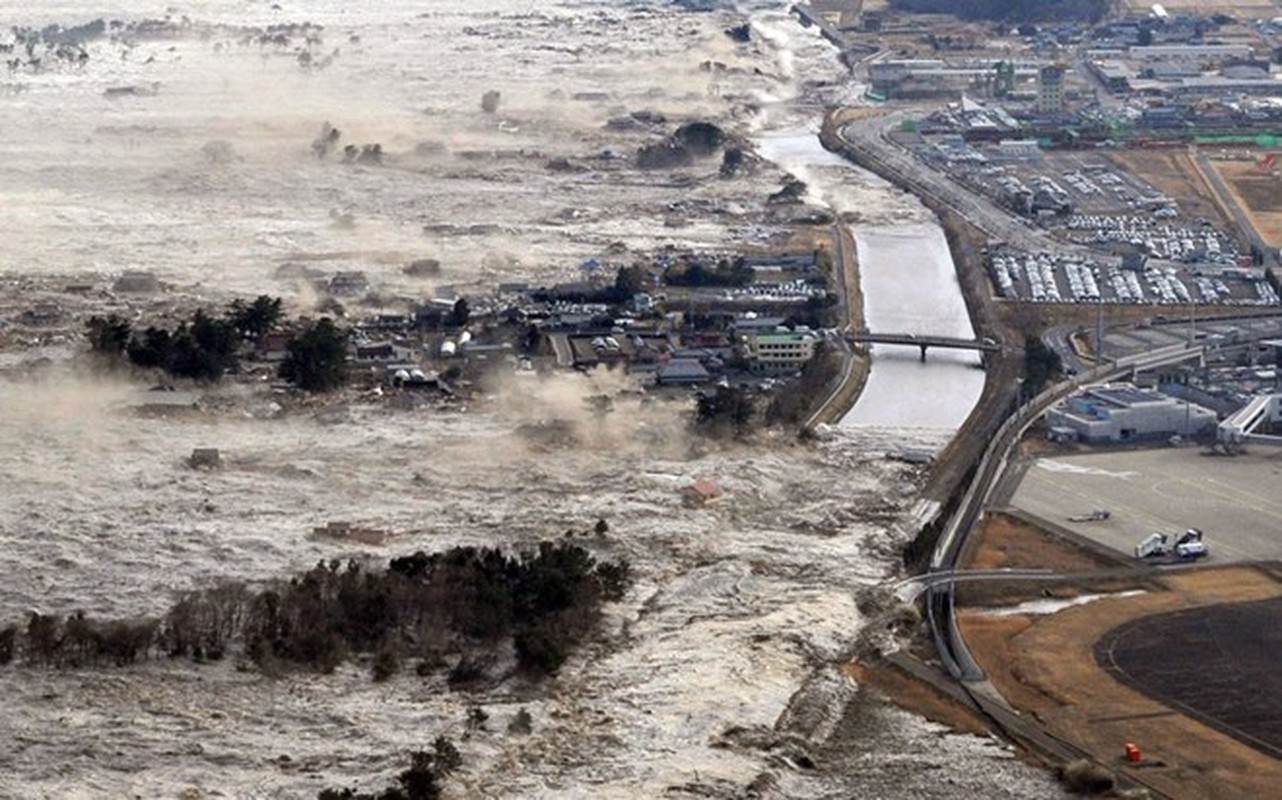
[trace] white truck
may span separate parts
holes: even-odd
[[[1190,561],[1209,556],[1209,548],[1203,540],[1203,532],[1198,529],[1189,529],[1173,540],[1168,534],[1158,532],[1152,533],[1138,544],[1135,549],[1136,558],[1145,559],[1174,555],[1181,561]]]

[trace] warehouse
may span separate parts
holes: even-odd
[[[1155,391],[1139,389],[1132,384],[1118,383],[1089,388],[1048,411],[1047,422],[1052,429],[1073,429],[1079,439],[1089,442],[1122,442],[1166,438],[1174,435],[1193,436],[1215,427],[1217,420],[1215,412],[1198,405],[1171,397]]]

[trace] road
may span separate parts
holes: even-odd
[[[974,478],[952,516],[947,521],[930,560],[930,574],[954,574],[959,558],[995,487],[1005,475],[1011,454],[1024,433],[1050,406],[1084,387],[1120,377],[1134,370],[1152,368],[1200,356],[1201,348],[1179,344],[1102,365],[1051,388],[1031,400],[1005,421],[980,460]],[[1050,737],[1035,724],[1021,717],[987,680],[966,645],[955,618],[953,580],[944,578],[942,588],[926,587],[926,616],[942,662],[946,668],[981,708],[1010,734],[1043,748],[1060,758],[1076,749]]]
[[[1247,241],[1264,256],[1264,267],[1278,266],[1278,250],[1267,243],[1261,238],[1254,226],[1242,209],[1236,198],[1219,173],[1211,164],[1204,153],[1193,149],[1192,156],[1197,169],[1207,184],[1218,198],[1218,205],[1229,214],[1239,231],[1242,240]]]

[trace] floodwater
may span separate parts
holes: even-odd
[[[989,737],[953,735],[862,690],[840,671],[863,635],[876,635],[855,594],[896,574],[902,542],[897,527],[925,473],[881,457],[874,427],[839,430],[830,442],[715,448],[689,445],[678,409],[638,404],[602,422],[584,411],[602,376],[563,376],[495,389],[495,399],[461,414],[334,399],[331,406],[282,409],[258,392],[229,385],[193,409],[144,420],[122,411],[148,384],[79,374],[76,335],[48,348],[43,380],[0,380],[0,626],[40,611],[155,616],[185,591],[228,580],[268,581],[332,558],[386,557],[468,543],[520,548],[570,529],[600,558],[630,560],[637,585],[605,613],[602,638],[575,655],[552,683],[530,686],[512,676],[471,695],[410,673],[374,685],[362,663],[328,676],[262,674],[162,660],[127,669],[50,671],[12,664],[0,668],[0,797],[314,797],[322,786],[382,787],[413,751],[442,734],[457,740],[465,765],[448,787],[452,797],[742,797],[750,783],[777,797],[1059,798],[1054,782]],[[25,70],[3,76],[5,181],[0,185],[1,285],[67,303],[58,286],[143,268],[207,303],[229,292],[283,292],[282,267],[366,270],[377,289],[420,297],[429,290],[400,274],[407,259],[439,256],[450,284],[550,280],[608,248],[731,247],[745,240],[738,208],[761,204],[780,176],[767,165],[744,181],[719,181],[715,162],[674,175],[642,175],[603,151],[628,152],[655,134],[606,130],[607,119],[637,109],[715,119],[743,135],[798,126],[780,107],[758,116],[735,98],[755,88],[784,102],[807,79],[838,87],[833,50],[777,7],[754,13],[755,41],[739,47],[723,34],[738,14],[682,14],[667,1],[615,3],[484,0],[353,4],[336,0],[116,0],[119,16],[191,18],[163,36],[95,41],[85,68]],[[830,162],[852,185],[807,178],[826,203],[851,203],[867,226],[926,221],[921,205],[868,176]],[[95,0],[0,4],[0,23],[79,25],[108,10]],[[317,160],[308,147],[325,119],[354,144],[381,142],[388,157],[383,169]],[[243,43],[252,26],[308,21],[326,26],[306,68],[298,48]],[[530,447],[512,432],[522,423],[571,417],[581,444],[553,450]],[[339,519],[395,533],[385,549],[314,539],[311,528]],[[731,501],[698,511],[681,507],[680,489],[697,478],[718,481]],[[715,211],[671,228],[669,203],[692,196]],[[226,467],[197,473],[183,463],[194,447],[220,447]],[[139,304],[95,292],[79,301],[141,316]],[[506,722],[523,706],[535,717],[530,736],[505,734]],[[465,731],[466,709],[479,704],[492,716],[487,730]],[[505,98],[495,118],[479,111],[480,93],[494,88]],[[0,343],[16,358],[36,353],[0,328]],[[562,174],[546,168],[559,155],[586,169]],[[583,537],[599,517],[610,521],[608,538]],[[142,93],[107,96],[123,85]]]

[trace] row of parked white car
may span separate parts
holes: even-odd
[[[1162,222],[1149,216],[1136,215],[1118,216],[1078,215],[1068,219],[1067,228],[1079,233],[1071,238],[1077,243],[1091,245],[1124,243],[1143,247],[1148,254],[1159,259],[1177,261],[1199,261],[1228,264],[1236,262],[1238,255],[1237,249],[1228,238],[1211,228],[1190,228]]]
[[[1255,282],[1256,298],[1234,298],[1232,288],[1220,278],[1184,273],[1175,267],[1150,267],[1142,271],[1123,269],[1118,266],[1101,267],[1093,261],[1036,254],[996,253],[991,258],[991,272],[1001,297],[1051,303],[1067,302],[1082,303],[1108,302],[1133,304],[1148,303],[1167,305],[1198,303],[1221,305],[1279,305],[1279,293],[1263,279]]]

